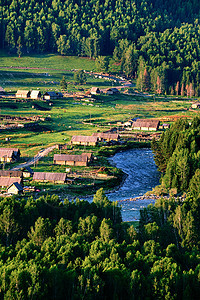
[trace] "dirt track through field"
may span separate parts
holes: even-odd
[[[56,148],[56,145],[55,145],[53,146],[52,146],[42,150],[36,155],[28,161],[21,164],[11,169],[11,170],[15,170],[16,171],[21,169],[22,168],[32,165],[42,158],[43,157],[45,156],[54,149]]]

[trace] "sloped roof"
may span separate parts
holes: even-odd
[[[100,89],[97,87],[92,87],[90,91],[92,93],[98,93],[96,92],[100,93]]]
[[[22,96],[27,97],[27,95],[31,92],[28,90],[18,90],[16,94],[16,97],[18,95]]]
[[[0,186],[9,186],[15,182],[19,183],[20,185],[21,183],[21,178],[15,177],[0,177]]]
[[[156,128],[158,127],[160,122],[159,120],[151,119],[138,119],[134,122],[133,122],[132,126],[135,127],[147,127]]]
[[[11,158],[13,154],[14,153],[19,151],[19,149],[17,148],[0,148],[0,157],[6,156],[7,157]]]
[[[34,98],[39,98],[37,97],[41,96],[41,92],[37,90],[32,90],[31,93],[31,97]]]
[[[48,96],[52,97],[57,97],[57,94],[54,92],[47,92],[43,95],[46,96],[50,95]]]
[[[71,142],[89,142],[96,143],[98,138],[94,136],[73,136],[71,140]]]
[[[109,139],[112,140],[112,139],[114,140],[119,138],[119,135],[118,134],[110,133],[98,132],[96,132],[91,135],[94,136],[105,139]]]
[[[22,176],[22,171],[18,171],[6,170],[0,170],[0,177],[17,177],[21,178]]]
[[[65,173],[57,173],[41,172],[34,172],[33,176],[33,180],[38,180],[45,181],[43,180],[50,181],[61,181],[65,182],[67,177],[67,174]]]
[[[54,156],[54,160],[59,161],[72,161],[76,162],[80,161],[82,162],[86,162],[88,158],[86,155],[71,155],[59,154],[55,154]]]
[[[15,186],[18,190],[19,191],[23,191],[23,187],[21,186],[22,185],[17,182],[15,182],[11,184],[7,189],[8,190],[12,185],[16,185]]]

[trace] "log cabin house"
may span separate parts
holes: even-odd
[[[30,96],[31,99],[36,99],[34,100],[41,99],[41,95],[42,96],[40,91],[36,90],[32,90]]]
[[[3,177],[15,177],[22,178],[23,176],[23,175],[22,171],[18,171],[6,170],[0,170],[0,178]]]
[[[97,87],[92,87],[90,91],[90,94],[93,95],[97,95],[101,93],[100,89]]]
[[[0,161],[3,162],[9,162],[7,163],[18,160],[20,157],[20,150],[17,148],[0,148]]]
[[[159,129],[160,121],[155,119],[137,119],[134,123],[133,121],[132,128],[135,130],[142,130],[153,131],[157,131]]]
[[[34,172],[33,177],[33,181],[42,182],[47,182],[58,183],[63,184],[67,182],[67,174],[65,173],[58,173],[42,172]]]
[[[116,133],[99,132],[98,132],[96,132],[91,135],[99,138],[97,139],[100,141],[118,141],[119,139],[119,135]]]
[[[17,182],[15,182],[11,184],[7,189],[7,193],[12,194],[17,194],[15,195],[22,193],[23,191],[23,187]]]
[[[53,163],[56,164],[62,165],[79,166],[88,166],[92,158],[92,153],[83,153],[80,155],[74,155],[56,154],[54,156]]]
[[[30,96],[31,92],[27,90],[18,90],[15,96],[17,97],[15,98],[30,98]]]
[[[74,145],[81,145],[92,146],[96,146],[98,142],[98,137],[92,136],[73,136],[71,140],[71,144]]]

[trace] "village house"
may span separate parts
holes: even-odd
[[[33,181],[42,182],[47,182],[58,183],[62,184],[66,183],[67,179],[67,174],[65,173],[58,173],[42,172],[34,172],[33,177]]]
[[[92,136],[73,136],[71,140],[71,144],[74,145],[83,145],[92,146],[96,146],[98,142],[98,137]]]
[[[118,89],[116,88],[107,88],[106,90],[106,94],[111,95],[120,93]]]
[[[55,154],[54,156],[53,163],[56,164],[62,165],[79,166],[88,166],[92,158],[92,153],[83,153],[80,155],[73,155],[59,154]]]
[[[200,103],[196,103],[198,102],[194,103],[191,105],[191,108],[195,109],[199,109],[200,107]]]
[[[90,94],[93,95],[97,95],[101,93],[100,89],[97,87],[92,87],[90,91]]]
[[[31,92],[27,90],[18,90],[15,96],[17,97],[15,98],[30,98],[30,96]]]
[[[41,95],[42,96],[40,91],[36,90],[32,90],[30,96],[31,99],[36,99],[34,100],[38,99],[41,99]]]
[[[0,148],[0,161],[3,162],[11,162],[19,159],[20,157],[20,150],[17,148]]]
[[[142,130],[157,131],[159,127],[160,123],[160,121],[155,119],[137,119],[134,123],[133,121],[132,128],[135,130]]]
[[[7,189],[7,193],[10,194],[19,194],[23,192],[23,187],[17,182],[15,182],[11,184]]]
[[[119,135],[116,133],[98,132],[96,132],[91,135],[97,137],[98,137],[99,141],[118,141],[119,139]]]

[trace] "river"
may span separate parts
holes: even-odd
[[[156,200],[151,199],[131,201],[125,199],[138,197],[143,195],[154,187],[159,184],[160,175],[155,164],[153,159],[153,155],[151,150],[147,148],[139,148],[137,149],[133,149],[117,153],[113,157],[109,158],[110,163],[118,168],[122,169],[127,175],[127,177],[123,183],[120,188],[113,192],[107,194],[109,200],[114,201],[119,201],[119,203],[122,207],[122,215],[123,221],[133,221],[138,220],[140,215],[139,211],[150,203],[154,203]]]

